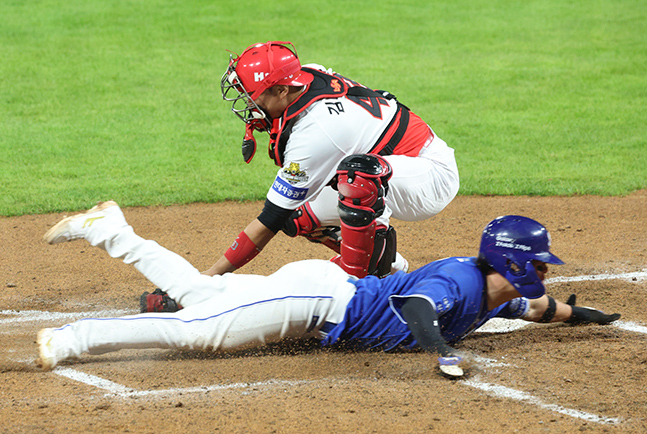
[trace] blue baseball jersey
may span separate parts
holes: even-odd
[[[524,298],[516,298],[490,311],[487,309],[485,276],[476,265],[476,257],[453,257],[433,262],[410,273],[398,272],[381,280],[371,275],[355,282],[357,291],[349,303],[343,321],[333,328],[322,342],[323,346],[347,342],[352,342],[365,347],[382,349],[387,351],[396,347],[411,348],[417,345],[399,310],[408,297],[421,297],[429,301],[435,308],[439,318],[439,324],[442,336],[449,343],[457,342],[493,317],[510,318],[519,318],[528,310],[528,300]]]

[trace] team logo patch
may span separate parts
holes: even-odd
[[[303,200],[306,196],[309,189],[307,188],[299,188],[292,185],[277,176],[272,186],[272,190],[276,191],[280,195],[293,200]]]
[[[303,183],[308,181],[309,178],[305,171],[301,169],[299,163],[290,162],[288,166],[283,168],[282,172],[282,176],[285,180],[291,184]]]
[[[436,310],[438,314],[444,313],[445,312],[451,309],[452,305],[447,297],[442,297],[444,298],[440,301],[436,303]]]

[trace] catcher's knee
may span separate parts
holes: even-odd
[[[292,214],[287,222],[283,226],[282,231],[287,235],[291,237],[295,237],[298,235],[302,235],[310,233],[314,231],[320,227],[320,223],[318,219],[311,210],[310,206],[306,203],[295,210]]]
[[[336,252],[339,253],[340,249],[340,228],[337,226],[328,226],[322,227],[320,221],[312,211],[310,205],[306,203],[293,212],[290,218],[283,226],[282,231],[287,235],[291,237],[302,236],[312,242],[322,244]]]
[[[358,228],[365,227],[373,223],[378,215],[374,209],[366,207],[361,207],[349,205],[340,199],[338,206],[338,210],[340,217],[342,223],[351,227]],[[380,215],[383,211],[383,204],[377,208]]]
[[[343,159],[338,166],[336,186],[339,194],[339,201],[351,208],[370,208],[375,212],[377,217],[382,213],[384,206],[384,198],[388,191],[388,181],[392,175],[391,165],[384,159],[378,155],[372,154],[354,154]]]

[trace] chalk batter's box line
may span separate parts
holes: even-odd
[[[565,276],[560,276],[549,278],[544,281],[545,284],[569,282],[589,281],[606,280],[628,280],[633,282],[647,279],[647,269],[639,272],[633,272],[614,274],[603,274],[591,275],[573,276],[569,277]]]
[[[313,383],[313,380],[299,380],[295,381],[285,380],[270,380],[262,382],[248,383],[236,383],[219,385],[203,386],[198,386],[187,388],[178,388],[151,390],[137,390],[94,375],[85,373],[71,368],[57,367],[52,373],[107,391],[106,396],[131,397],[163,396],[193,393],[203,393],[213,391],[218,391],[242,389],[251,389],[292,386]]]
[[[139,397],[165,397],[191,393],[205,393],[213,391],[261,389],[293,387],[298,385],[318,383],[324,381],[329,384],[333,379],[292,381],[282,380],[271,380],[263,382],[249,383],[237,383],[222,385],[201,386],[188,388],[177,388],[157,390],[136,390],[105,379],[69,368],[58,367],[53,372],[61,376],[102,389],[108,392],[105,396],[113,396],[122,398]],[[601,416],[583,411],[545,402],[531,394],[504,386],[484,382],[476,378],[459,382],[462,384],[480,390],[491,396],[510,399],[536,406],[540,408],[590,422],[601,424],[619,424],[623,419]]]

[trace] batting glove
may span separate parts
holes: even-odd
[[[575,325],[580,324],[597,323],[595,324],[605,325],[610,323],[619,319],[621,315],[617,313],[611,314],[606,314],[603,312],[592,308],[586,307],[575,306],[576,300],[576,294],[571,294],[566,303],[572,307],[572,317],[564,322]]]

